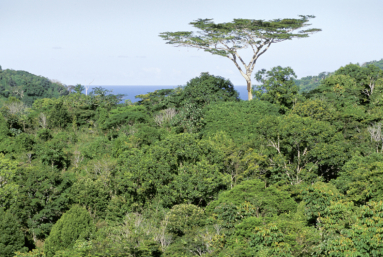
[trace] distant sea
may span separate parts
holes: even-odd
[[[132,102],[136,102],[140,100],[139,98],[135,98],[135,96],[143,94],[146,94],[150,92],[154,92],[155,90],[166,89],[173,89],[177,87],[178,86],[123,86],[103,86],[91,85],[90,87],[89,85],[88,93],[90,93],[94,87],[101,87],[108,90],[112,90],[112,94],[124,94],[122,101],[123,102],[129,98]],[[245,86],[234,86],[235,89],[239,94],[240,99],[245,100],[247,100],[247,87]]]

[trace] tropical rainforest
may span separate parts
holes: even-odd
[[[21,71],[0,70],[0,207],[0,256],[58,257],[103,256],[306,256],[383,256],[383,71],[379,61],[363,65],[349,64],[333,72],[298,80],[290,67],[275,67],[269,70],[261,70],[254,76],[259,84],[253,87],[254,100],[241,101],[231,82],[223,77],[203,73],[175,89],[164,89],[137,96],[140,100],[133,104],[101,87],[94,88],[89,95],[82,94],[84,86],[78,85],[70,89],[59,83]]]

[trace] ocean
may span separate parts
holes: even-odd
[[[90,93],[94,87],[101,87],[105,89],[110,90],[112,94],[123,94],[124,96],[122,100],[122,102],[129,99],[133,102],[136,102],[140,100],[139,98],[135,98],[135,96],[143,94],[146,94],[150,92],[154,92],[155,90],[166,89],[173,89],[177,87],[178,86],[105,86],[91,85],[90,87],[89,85],[88,93]],[[234,86],[235,89],[239,94],[240,99],[245,100],[247,100],[247,90],[246,86]],[[86,94],[85,90],[83,93]]]

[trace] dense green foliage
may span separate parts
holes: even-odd
[[[5,257],[9,257],[14,256],[14,252],[19,251],[25,251],[24,247],[25,241],[25,237],[21,229],[21,226],[18,221],[14,214],[9,211],[5,212],[0,209],[0,255]]]
[[[58,81],[52,81],[48,79],[41,76],[37,76],[25,71],[17,71],[8,69],[4,70],[0,69],[0,98],[16,97],[21,100],[25,104],[30,106],[36,99],[47,98],[56,98],[62,95],[68,94],[67,88]]]
[[[52,228],[51,232],[49,236],[46,240],[44,246],[44,251],[47,257],[54,256],[57,251],[61,250],[65,250],[66,248],[73,247],[77,239],[89,240],[92,233],[94,229],[93,221],[87,210],[81,207],[74,205],[69,211],[62,215],[62,216],[56,223]]]
[[[263,69],[256,75],[260,85],[254,87],[256,100],[241,101],[230,80],[204,73],[174,90],[161,90],[138,96],[141,100],[134,104],[120,102],[121,98],[97,87],[88,95],[81,94],[82,86],[78,84],[70,94],[59,97],[36,99],[29,108],[18,97],[8,97],[0,108],[0,256],[66,257],[103,256],[382,256],[383,178],[383,104],[383,71],[376,66],[349,64],[321,78],[318,86],[309,92],[299,93],[293,69],[278,66],[268,71]]]
[[[205,108],[203,133],[205,137],[212,136],[218,132],[223,131],[227,134],[234,140],[243,143],[248,142],[251,137],[256,137],[256,129],[254,125],[262,118],[266,116],[270,116],[274,117],[279,115],[279,107],[263,101],[241,101],[239,102],[232,102],[212,104]]]

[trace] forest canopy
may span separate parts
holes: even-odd
[[[382,238],[383,234],[383,132],[383,70],[373,64],[348,64],[331,73],[308,79],[303,94],[292,68],[278,66],[268,70],[260,70],[255,77],[259,84],[253,87],[255,98],[250,101],[241,101],[230,80],[204,72],[176,89],[164,89],[137,96],[140,100],[134,104],[100,87],[85,95],[81,85],[60,95],[52,88],[26,106],[25,97],[13,93],[0,105],[0,256],[56,257],[73,256],[350,256],[383,256]]]

